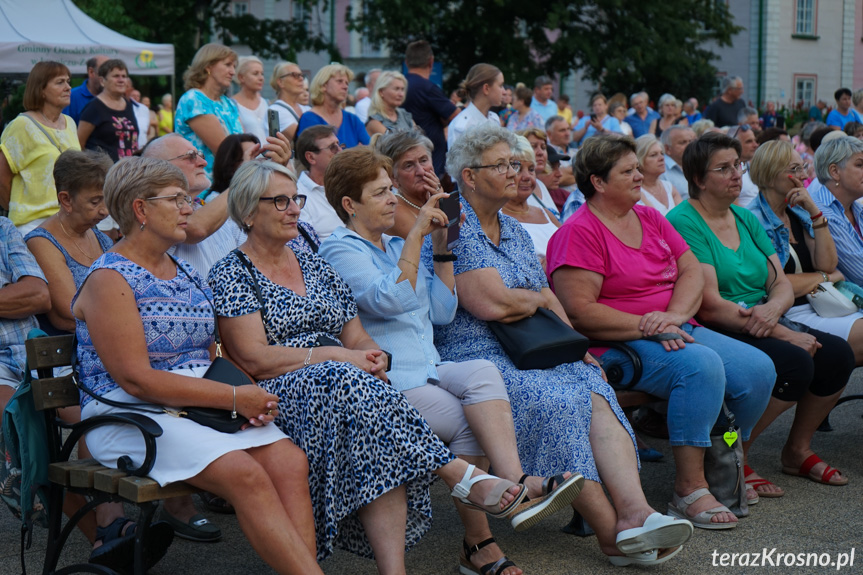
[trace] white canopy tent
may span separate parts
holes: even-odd
[[[29,73],[35,63],[46,60],[58,61],[66,65],[73,74],[86,74],[86,60],[99,55],[121,59],[126,63],[130,75],[174,75],[174,46],[169,44],[156,44],[141,42],[122,35],[98,23],[75,6],[71,0],[0,0],[0,73]]]

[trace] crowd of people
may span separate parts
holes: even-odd
[[[404,574],[404,555],[431,526],[430,484],[439,476],[451,490],[464,529],[458,563],[461,573],[515,575],[523,572],[496,543],[486,516],[506,519],[519,531],[566,507],[577,510],[596,532],[599,549],[613,565],[657,566],[678,554],[695,529],[733,529],[740,515],[714,495],[704,464],[714,428],[733,414],[743,448],[747,505],[786,494],[778,478],[761,477],[749,447],[786,410],[797,407],[780,458],[783,473],[838,487],[849,479],[815,455],[811,440],[863,357],[863,313],[823,314],[811,297],[838,282],[863,283],[863,209],[856,201],[863,196],[862,94],[842,88],[826,121],[814,117],[792,141],[772,102],[762,117],[742,99],[742,79],[726,77],[719,97],[705,108],[664,93],[653,110],[648,94],[592,95],[588,115],[574,114],[549,77],[511,87],[495,65],[478,62],[465,76],[458,105],[430,80],[435,58],[427,41],[417,41],[405,51],[406,72],[372,70],[354,106],[347,106],[353,71],[340,63],[323,66],[309,81],[295,62],[279,62],[268,81],[277,96],[271,103],[261,96],[266,80],[262,61],[219,44],[203,45],[184,74],[185,90],[175,108],[169,95],[153,111],[133,89],[124,61],[99,57],[88,61],[87,81],[71,90],[69,69],[57,62],[38,62],[27,79],[23,112],[0,136],[0,205],[4,206],[0,301],[0,405],[5,405],[24,375],[24,339],[31,328],[77,336],[79,379],[88,390],[72,420],[119,410],[108,402],[220,408],[249,420],[233,435],[165,414],[153,416],[164,430],[151,476],[162,485],[183,480],[200,489],[208,511],[234,514],[254,550],[279,573],[316,573],[336,546],[373,559],[380,574]],[[641,445],[602,368],[634,372],[632,358],[618,348],[602,348],[543,369],[520,369],[489,325],[534,317],[541,309],[593,340],[624,343],[641,358],[641,377],[632,387],[665,401],[660,425],[666,426],[676,471],[666,514],[650,507],[640,486],[639,465],[657,453]],[[93,545],[90,561],[121,569],[129,566],[136,526],[116,503],[98,506],[85,533]],[[185,496],[165,501],[147,559],[150,566],[165,555],[173,533],[198,542],[218,540],[222,531]],[[123,454],[140,464],[144,444],[130,429],[106,425],[88,433],[78,452],[113,467]],[[205,379],[216,343],[257,385],[235,387]],[[457,196],[458,217],[443,207]]]

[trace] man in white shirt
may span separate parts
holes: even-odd
[[[728,131],[728,135],[735,138],[740,142],[742,149],[740,160],[742,164],[746,167],[747,172],[743,174],[741,182],[741,191],[739,197],[735,202],[738,206],[745,207],[758,195],[758,188],[752,181],[748,170],[749,164],[754,156],[759,145],[756,139],[754,131],[750,125],[744,124],[745,125],[735,126]]]
[[[306,202],[300,213],[300,221],[307,222],[312,225],[322,241],[331,235],[333,231],[343,223],[327,199],[323,185],[326,169],[334,156],[344,148],[339,141],[334,127],[329,125],[319,125],[308,128],[302,132],[297,142],[296,157],[304,168],[298,180],[298,194],[306,196]]]
[[[531,108],[538,112],[542,117],[545,122],[553,116],[558,115],[558,111],[557,104],[552,97],[553,95],[553,80],[547,76],[543,75],[536,77],[534,85],[534,96],[531,104]]]
[[[659,179],[669,182],[679,193],[684,200],[689,199],[689,192],[688,183],[683,173],[682,166],[682,158],[684,151],[689,144],[697,138],[692,128],[676,125],[668,128],[661,133],[660,141],[664,149],[666,170]]]
[[[365,74],[365,84],[368,91],[367,95],[361,99],[359,99],[355,105],[355,112],[356,114],[364,124],[368,119],[368,111],[371,101],[371,97],[374,93],[374,89],[376,81],[382,70],[377,68],[374,68]]]

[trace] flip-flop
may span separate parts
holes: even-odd
[[[654,512],[644,522],[642,527],[633,528],[621,531],[617,536],[616,543],[617,549],[626,555],[636,554],[657,549],[665,549],[679,546],[688,541],[694,530],[693,525],[689,520],[676,518]]]
[[[535,499],[525,498],[523,502],[514,510],[511,516],[511,524],[516,531],[521,531],[533,526],[543,519],[553,514],[567,506],[579,495],[584,483],[584,478],[579,474],[575,473],[566,479],[560,474],[542,481],[542,496]],[[528,475],[524,474],[518,482],[523,484]]]
[[[92,551],[88,561],[91,563],[104,566],[119,572],[132,572],[134,568],[134,551],[137,526],[136,522],[121,516],[106,527],[97,527],[97,541],[102,541],[102,545]],[[152,524],[148,530],[144,548],[143,564],[145,572],[153,567],[166,553],[174,539],[174,532],[170,525],[161,521]],[[124,534],[122,529],[131,523]]]
[[[758,491],[758,487],[766,485],[771,485],[775,486],[776,485],[772,482],[763,478],[756,478],[754,479],[745,480],[745,483],[755,491],[759,498],[778,498],[786,495],[784,490],[777,492],[764,492]],[[755,473],[753,469],[748,465],[744,465],[744,477],[747,477]],[[752,501],[749,501],[749,505],[753,505]]]
[[[661,553],[654,549],[654,550],[641,553],[619,556],[608,556],[610,563],[615,566],[621,566],[623,567],[632,565],[643,566],[654,566],[665,562],[672,558],[679,553],[683,545],[672,548],[663,549]]]
[[[802,464],[799,469],[783,466],[782,471],[784,474],[806,478],[814,482],[826,485],[837,486],[843,486],[848,483],[848,479],[844,477],[842,481],[835,482],[829,481],[835,474],[840,472],[839,470],[827,465],[824,470],[820,479],[811,476],[810,472],[814,466],[824,461],[818,455],[812,454]]]
[[[522,484],[516,484],[510,481],[488,474],[482,474],[475,477],[471,477],[476,466],[469,464],[461,481],[454,486],[451,495],[465,505],[484,511],[490,516],[498,519],[508,517],[526,496],[527,488]],[[496,484],[486,497],[481,505],[469,501],[468,497],[474,484],[485,480],[495,480]],[[518,485],[519,491],[511,503],[500,509],[500,501],[504,494],[512,487]]]

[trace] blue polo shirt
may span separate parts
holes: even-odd
[[[72,89],[71,94],[70,105],[61,112],[71,117],[75,122],[77,126],[80,122],[81,111],[94,99],[96,95],[91,94],[87,86],[86,80],[84,83]]]
[[[628,116],[623,120],[631,126],[633,133],[633,138],[637,138],[649,132],[650,125],[654,120],[658,120],[661,116],[655,111],[648,109],[647,114],[644,120],[639,117],[637,113],[632,114]]]

